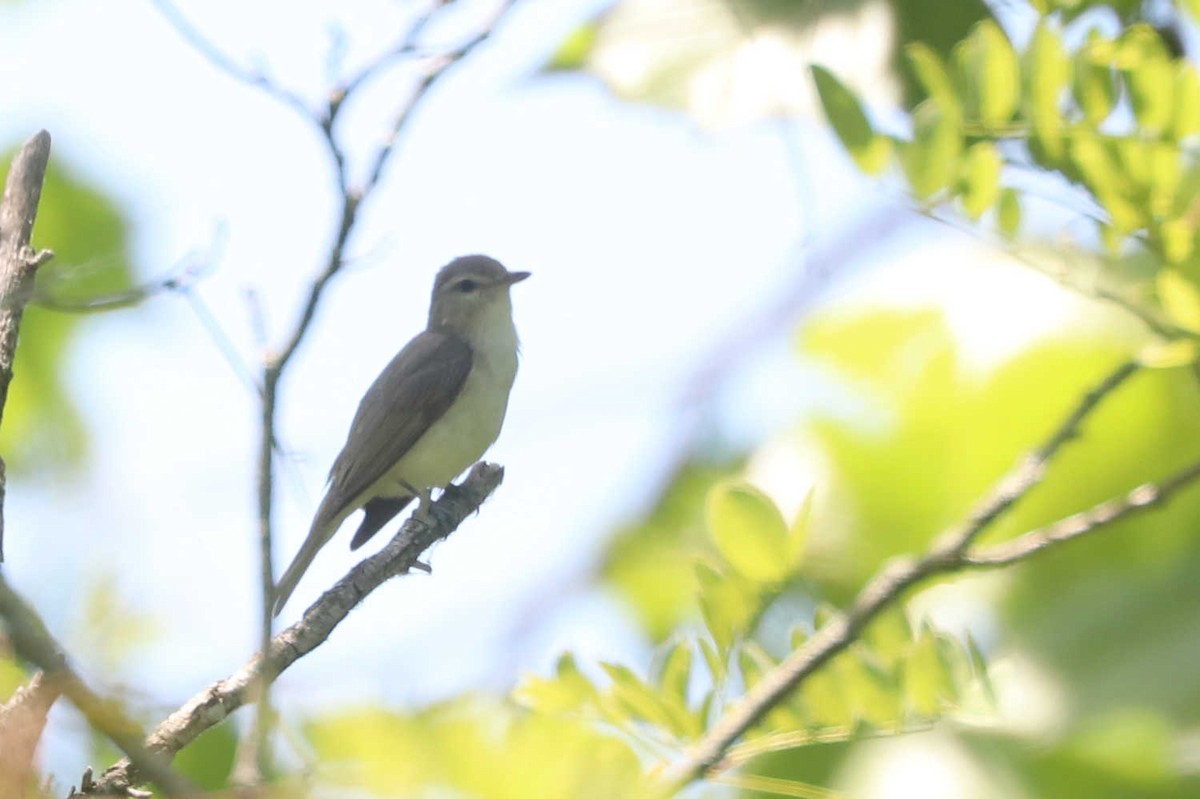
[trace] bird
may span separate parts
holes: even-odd
[[[315,514],[305,541],[275,587],[274,615],[278,616],[316,555],[355,510],[365,511],[350,545],[356,551],[414,499],[419,498],[418,514],[430,507],[432,488],[444,488],[459,474],[477,461],[499,436],[518,366],[519,344],[513,319],[510,287],[530,276],[529,272],[507,270],[499,261],[484,255],[459,256],[440,269],[435,277],[426,328],[404,346],[367,389],[353,418],[345,444],[331,466],[326,492]]]

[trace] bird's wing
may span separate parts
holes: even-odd
[[[329,490],[314,525],[337,516],[393,467],[411,448],[433,423],[443,416],[458,395],[470,371],[472,356],[469,346],[460,338],[442,333],[426,331],[414,338],[387,366],[364,395],[352,423],[346,444],[331,468]]]
[[[274,614],[278,615],[318,551],[327,543],[354,502],[400,460],[433,423],[445,413],[459,393],[470,371],[472,356],[469,346],[459,338],[446,334],[426,331],[414,338],[387,366],[364,395],[352,423],[346,444],[331,468],[329,488],[316,514],[306,540],[276,587]]]

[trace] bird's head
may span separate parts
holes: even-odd
[[[433,289],[428,329],[454,333],[470,340],[486,334],[496,325],[511,326],[511,304],[509,290],[512,285],[530,276],[530,272],[510,272],[496,260],[480,254],[456,258],[438,272]]]

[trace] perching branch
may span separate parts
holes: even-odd
[[[359,563],[306,610],[301,620],[272,637],[266,662],[266,673],[276,677],[302,657],[323,643],[352,609],[389,578],[420,568],[419,557],[434,543],[448,536],[489,497],[503,479],[503,467],[483,462],[475,465],[464,482],[447,490],[433,505],[433,523],[429,526],[411,517],[382,551]],[[166,718],[145,740],[145,749],[164,757],[172,756],[206,730],[220,722],[250,699],[264,672],[263,661],[259,652],[234,674],[207,687]],[[146,773],[130,760],[122,760],[94,781],[89,794],[120,793],[143,779]]]
[[[313,278],[296,324],[275,352],[264,352],[261,378],[255,382],[260,398],[260,426],[257,477],[257,532],[260,568],[261,605],[259,617],[260,648],[268,647],[273,631],[274,577],[273,566],[274,451],[277,447],[276,419],[280,385],[288,365],[309,332],[327,286],[346,264],[346,249],[358,221],[361,206],[378,185],[398,139],[420,103],[443,75],[485,41],[516,0],[503,0],[473,34],[459,44],[429,55],[421,54],[420,39],[431,19],[447,4],[434,0],[417,16],[397,42],[348,79],[329,89],[324,109],[314,111],[300,94],[277,83],[263,72],[242,66],[198,31],[170,0],[152,0],[163,16],[189,44],[222,73],[260,90],[293,110],[318,130],[330,159],[341,200],[332,240],[320,272]],[[367,176],[360,185],[354,185],[347,168],[347,154],[335,133],[335,124],[344,105],[366,82],[406,55],[420,60],[421,70],[407,98],[400,105],[389,132],[368,159]],[[247,749],[239,755],[239,767],[254,759],[260,775],[270,768],[267,747],[269,709],[267,688],[274,676],[264,672],[258,699],[260,706],[253,733],[247,740]]]
[[[1051,435],[997,483],[966,522],[944,533],[923,557],[898,558],[885,566],[861,591],[845,612],[835,617],[761,679],[711,727],[707,734],[679,759],[663,770],[661,777],[665,792],[671,793],[719,768],[729,748],[770,710],[784,700],[815,671],[855,641],[867,624],[885,609],[898,601],[906,590],[936,575],[1015,563],[1051,547],[1093,532],[1120,518],[1164,502],[1173,494],[1200,479],[1200,463],[1193,464],[1158,484],[1142,485],[1121,499],[1113,500],[1002,544],[971,553],[970,546],[985,529],[1004,514],[1044,478],[1049,463],[1066,443],[1076,437],[1090,413],[1140,368],[1136,361],[1121,364],[1085,395]]]
[[[8,391],[13,377],[13,364],[22,315],[33,289],[37,268],[53,256],[50,250],[34,250],[30,243],[49,157],[51,138],[45,130],[39,132],[22,147],[12,162],[0,201],[0,419],[6,404]],[[3,562],[3,502],[6,483],[4,462],[0,459],[0,562]]]

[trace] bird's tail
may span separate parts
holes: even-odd
[[[310,531],[298,553],[275,586],[273,613],[277,617],[319,551],[330,539],[337,530],[342,519],[327,521],[323,520],[323,514],[319,512]]]

